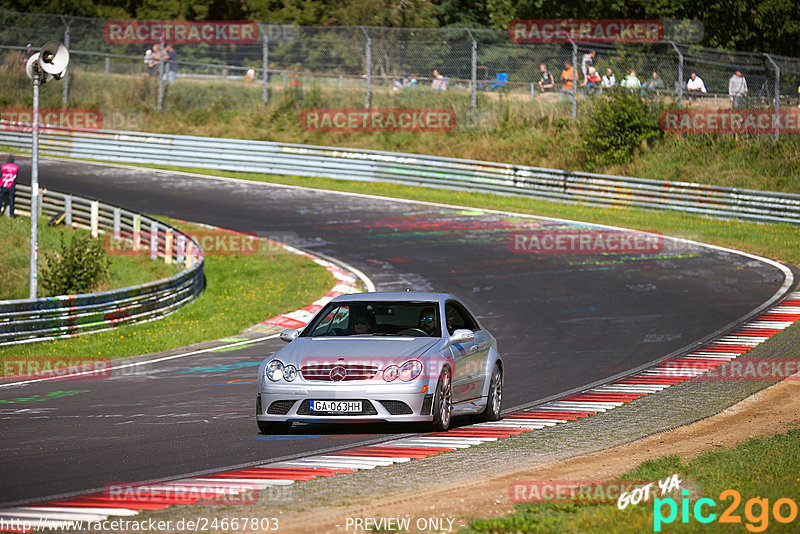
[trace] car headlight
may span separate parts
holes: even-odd
[[[416,379],[422,373],[423,369],[423,365],[421,361],[417,360],[409,360],[402,365],[399,370],[399,376],[400,380],[404,381],[408,381]]]
[[[266,376],[272,381],[276,382],[281,380],[284,375],[284,365],[278,360],[271,360],[267,365],[265,371]]]
[[[397,378],[399,374],[399,370],[398,366],[394,365],[390,365],[383,370],[383,377],[385,381],[389,382],[393,381]]]
[[[283,371],[283,378],[288,382],[292,382],[297,376],[298,372],[296,367],[292,365],[287,365]]]

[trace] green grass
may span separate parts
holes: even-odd
[[[324,295],[335,282],[332,276],[322,267],[302,257],[268,245],[263,240],[256,253],[245,255],[207,255],[205,265],[206,289],[197,300],[180,308],[176,313],[158,321],[124,326],[115,330],[60,340],[2,348],[3,356],[74,356],[110,359],[166,350],[206,340],[219,338],[239,333],[242,329],[280,313],[296,309]],[[190,231],[192,225],[170,221],[174,225]]]
[[[662,525],[661,532],[738,532],[756,531],[764,525],[768,532],[797,532],[800,519],[795,518],[790,524],[780,524],[771,514],[775,501],[786,497],[797,503],[800,486],[798,467],[800,463],[800,429],[795,428],[786,433],[764,439],[752,439],[741,443],[733,449],[708,452],[684,464],[677,456],[664,457],[640,464],[619,479],[645,482],[663,480],[676,473],[682,481],[681,488],[689,490],[688,501],[690,506],[688,523],[683,524],[680,511],[682,495],[676,491],[665,496],[674,498],[678,506],[678,514],[673,523]],[[654,532],[654,502],[652,496],[650,502],[627,506],[624,510],[618,510],[616,503],[600,504],[579,502],[554,504],[545,502],[517,504],[515,513],[497,519],[475,519],[464,532],[604,532],[609,533]],[[741,517],[741,524],[721,524],[718,520],[723,511],[734,504],[731,497],[719,498],[722,492],[729,489],[736,490],[742,499],[731,515]],[[703,505],[703,513],[714,512],[718,519],[705,526],[694,519],[692,511],[697,500],[704,497],[713,499],[717,504],[713,510],[707,505]],[[750,518],[746,515],[749,499],[768,499],[770,516],[763,516],[758,505],[750,504]],[[784,504],[782,514],[789,515],[789,506]],[[670,510],[664,504],[661,509],[665,517]]]
[[[19,216],[15,219],[0,216],[0,250],[4,250],[0,257],[0,300],[26,299],[29,295],[29,258],[30,236],[30,218]],[[179,271],[173,266],[167,265],[161,261],[151,261],[148,256],[136,256],[109,255],[110,263],[110,279],[95,287],[92,291],[101,291],[131,286],[170,276]],[[44,259],[47,254],[59,250],[61,236],[69,237],[74,233],[89,234],[88,230],[68,229],[63,226],[47,227],[48,218],[39,218],[39,250],[38,263],[40,275],[45,266]],[[40,284],[39,296],[50,296],[44,294]]]

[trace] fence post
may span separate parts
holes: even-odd
[[[90,205],[90,223],[91,235],[93,238],[97,238],[99,233],[99,201],[92,201]]]
[[[262,88],[262,103],[265,108],[268,101],[268,79],[269,73],[268,69],[269,59],[269,40],[268,33],[263,24],[258,24],[262,34],[263,44],[262,61],[263,65]]]
[[[469,28],[466,29],[472,42],[471,67],[471,106],[473,121],[477,111],[477,42]]]
[[[159,70],[157,102],[157,110],[161,111],[163,106],[164,88],[164,73],[165,69],[164,54],[166,46],[165,42],[165,38],[161,38],[160,49]]]
[[[62,79],[63,80],[62,95],[62,108],[67,109],[69,90],[69,68],[67,67],[64,72]],[[65,28],[64,33],[64,44],[67,49],[69,49],[70,43],[70,29],[65,17],[62,15],[59,16]]]
[[[677,46],[674,41],[669,41],[677,55],[679,60],[678,65],[678,80],[677,84],[678,100],[678,105],[681,110],[682,108],[682,101],[684,84],[683,79],[683,75],[684,57],[680,50]]]
[[[366,87],[365,94],[365,108],[369,109],[371,106],[371,71],[372,67],[371,44],[371,39],[364,26],[360,26],[361,29],[366,39],[365,62],[366,63],[365,70],[365,83]]]
[[[65,195],[65,203],[64,207],[65,211],[65,226],[71,229],[72,223],[72,195]]]
[[[110,71],[110,56],[106,55],[104,59],[104,79],[108,79]]]
[[[184,257],[185,251],[186,239],[183,234],[179,234],[177,241],[177,245],[176,264],[180,265],[180,264],[184,263],[185,258]]]
[[[775,123],[774,142],[778,142],[780,137],[780,130],[778,116],[780,112],[780,66],[773,60],[769,54],[764,54],[765,56],[772,65],[775,71],[775,97],[774,102],[775,116],[774,125]]]
[[[578,51],[576,43],[570,39],[573,48],[572,55],[573,76],[572,99],[572,118],[576,120],[577,114],[577,89],[578,85],[577,74],[577,57]]]
[[[164,260],[167,265],[172,264],[173,244],[173,234],[171,228],[167,228],[165,235],[165,247]]]
[[[141,221],[141,215],[137,213],[133,217],[132,229],[133,231],[133,250],[137,252],[140,248]],[[152,226],[151,231],[152,233]]]
[[[112,239],[119,240],[121,239],[121,211],[119,207],[115,207],[113,211],[113,230],[112,228],[113,235]]]
[[[149,246],[150,250],[150,256],[151,260],[157,259],[158,253],[158,224],[155,220],[150,220],[150,224],[149,228],[150,234],[150,242]]]

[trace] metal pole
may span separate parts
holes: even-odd
[[[372,68],[371,43],[371,39],[366,30],[362,25],[361,29],[366,39],[366,53],[365,82],[366,86],[365,95],[365,108],[369,109],[371,106],[371,72]]]
[[[682,110],[682,101],[684,85],[683,79],[683,73],[684,59],[683,55],[680,50],[677,46],[674,41],[669,41],[678,56],[679,60],[678,67],[678,81],[677,85],[678,97],[678,105]]]
[[[39,121],[38,117],[39,111],[39,97],[40,75],[38,67],[36,67],[33,79],[33,107],[31,181],[30,206],[30,223],[31,227],[30,244],[30,262],[29,299],[36,299],[38,291],[38,212],[39,202],[38,169]]]
[[[572,105],[572,118],[576,120],[577,114],[577,52],[577,46],[574,41],[570,40],[573,48],[572,61],[573,70]]]
[[[67,66],[64,72],[62,77],[63,81],[62,108],[67,108],[68,99],[69,91],[69,71]],[[65,28],[64,35],[64,44],[67,49],[69,49],[70,43],[70,29],[65,17],[63,15],[59,15]]]
[[[775,97],[774,102],[775,116],[774,125],[775,123],[774,142],[778,142],[780,137],[780,130],[778,117],[780,112],[780,104],[779,100],[780,94],[780,66],[773,60],[769,54],[764,54],[775,69]]]
[[[263,45],[262,60],[263,64],[262,89],[262,102],[263,106],[266,106],[268,99],[268,84],[269,44],[269,37],[264,25],[259,25],[261,30],[263,41]]]
[[[165,46],[166,46],[164,37],[162,39],[160,45],[159,71],[158,80],[157,108],[158,111],[161,111],[163,106],[164,90],[164,73],[165,67],[164,58]]]
[[[477,110],[477,43],[471,31],[468,28],[467,31],[472,42],[471,71],[471,107],[473,118],[475,117]]]

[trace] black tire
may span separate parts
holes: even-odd
[[[281,422],[263,421],[257,420],[258,429],[260,434],[274,435],[275,434],[284,434],[289,432],[292,426],[292,422]]]
[[[502,390],[503,384],[503,375],[501,365],[495,364],[491,377],[486,407],[483,412],[476,417],[477,420],[483,422],[496,421],[501,418]]]
[[[445,371],[441,375],[437,384],[435,398],[433,406],[433,412],[434,418],[431,424],[432,430],[441,432],[449,429],[451,420],[452,400],[452,393],[451,380],[449,374]]]

